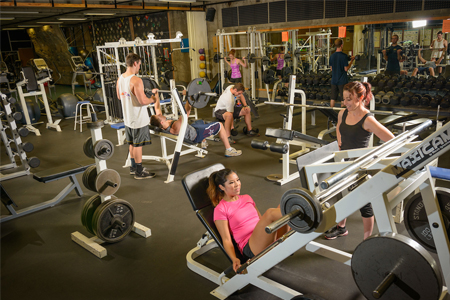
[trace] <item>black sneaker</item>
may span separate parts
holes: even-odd
[[[134,175],[136,171],[136,167],[132,168],[134,167],[130,167],[130,175]]]
[[[258,133],[254,130],[253,129],[251,130],[248,132],[247,131],[247,136],[253,137],[257,137],[260,136],[259,133]]]
[[[335,239],[338,237],[344,236],[348,235],[348,229],[347,231],[346,227],[339,227],[337,224],[336,226],[327,231],[327,232],[324,237],[329,240]]]
[[[157,174],[148,172],[148,170],[144,168],[142,172],[140,174],[136,172],[135,173],[134,178],[137,179],[143,179],[152,178],[156,176],[156,175]]]

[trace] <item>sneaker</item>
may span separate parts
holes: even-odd
[[[202,149],[206,149],[208,146],[208,142],[205,140],[201,142],[201,147]]]
[[[237,143],[236,142],[235,140],[230,137],[228,137],[228,142],[229,140],[230,145],[233,144]]]
[[[136,167],[132,168],[134,167],[130,167],[130,175],[134,175],[136,171]]]
[[[136,171],[134,178],[137,179],[143,179],[152,178],[156,176],[156,174],[155,173],[151,173],[146,169],[144,168],[142,172],[139,175]]]
[[[254,137],[260,136],[259,133],[258,133],[254,130],[253,129],[251,130],[248,132],[247,131],[247,136]]]
[[[324,237],[329,240],[335,239],[338,237],[344,236],[348,235],[348,229],[347,231],[346,227],[339,227],[337,224],[336,226],[327,231],[327,232]]]
[[[240,156],[242,153],[242,151],[240,150],[236,150],[235,148],[231,148],[231,150],[226,150],[225,152],[225,156],[228,157]]]

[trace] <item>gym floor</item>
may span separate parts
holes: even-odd
[[[71,233],[78,231],[87,236],[92,237],[81,224],[80,219],[83,203],[95,194],[82,186],[82,174],[76,176],[85,193],[80,199],[73,190],[60,204],[54,207],[6,222],[1,224],[1,299],[217,299],[209,293],[218,286],[189,270],[186,265],[186,254],[193,248],[206,230],[196,217],[181,184],[182,175],[221,162],[227,167],[237,170],[242,182],[242,193],[251,195],[261,212],[278,205],[284,191],[300,186],[298,180],[279,186],[265,180],[266,175],[283,172],[279,161],[280,155],[272,152],[252,149],[250,143],[252,139],[241,133],[244,125],[241,121],[235,147],[243,151],[242,157],[224,158],[224,148],[221,142],[209,142],[208,154],[203,160],[192,155],[181,156],[174,182],[165,185],[168,169],[164,164],[153,161],[144,162],[145,167],[158,175],[154,179],[135,180],[123,166],[128,152],[127,146],[116,147],[113,157],[107,161],[107,166],[119,172],[122,180],[121,186],[115,196],[131,203],[136,213],[136,221],[151,229],[152,235],[146,239],[132,233],[119,243],[106,245],[108,254],[104,259],[99,259],[71,240]],[[364,299],[353,280],[349,267],[302,249],[266,273],[268,277],[302,293],[313,294],[328,300],[350,300]],[[84,141],[91,135],[84,124],[82,133],[73,130],[74,119],[64,119],[60,124],[63,132],[45,129],[44,125],[36,125],[42,135],[38,137],[31,133],[22,140],[34,143],[34,151],[30,154],[42,160],[40,166],[31,172],[37,172],[69,163],[87,161],[82,149]],[[38,182],[30,175],[2,182],[12,199],[22,208],[51,199],[70,182],[67,178],[45,184]],[[349,235],[329,242],[319,237],[321,243],[352,253],[363,237],[363,229],[361,217],[358,211],[347,220]],[[253,120],[253,126],[259,128],[263,139],[266,127],[282,128],[282,116],[286,109],[266,105],[259,108],[261,118]],[[276,299],[275,297],[251,285],[233,295],[228,299]],[[207,253],[205,260],[219,271],[231,265],[219,249]],[[307,134],[315,136],[326,127],[326,119],[317,113],[316,126],[307,125]],[[152,137],[153,144],[144,147],[144,155],[161,155],[159,137]],[[116,131],[106,125],[103,129],[103,137],[117,143]],[[445,153],[439,160],[439,167],[450,168],[450,153]],[[199,111],[200,117],[209,118],[212,110],[208,107]],[[300,115],[294,118],[293,129],[300,130]],[[409,235],[401,223],[398,227],[399,233]],[[5,163],[7,158],[2,145],[1,157]],[[448,183],[437,180],[437,185],[450,187]],[[71,88],[57,86],[58,93]],[[1,214],[9,214],[2,205]],[[296,172],[296,166],[291,164],[291,172]]]

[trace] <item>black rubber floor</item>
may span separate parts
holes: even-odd
[[[242,134],[243,121],[241,122],[235,148],[243,150],[243,155],[235,158],[224,158],[224,146],[219,142],[210,142],[209,153],[204,159],[198,158],[192,154],[181,157],[174,183],[164,184],[169,170],[164,163],[146,162],[145,166],[158,175],[153,179],[137,181],[128,172],[128,168],[122,168],[127,154],[127,146],[116,147],[113,158],[107,161],[108,167],[116,170],[121,174],[122,184],[116,196],[131,203],[135,209],[137,222],[151,229],[152,235],[146,239],[132,233],[120,243],[107,245],[108,257],[99,259],[72,241],[71,233],[78,231],[87,236],[91,236],[81,224],[80,216],[84,202],[95,194],[83,187],[84,195],[79,199],[73,191],[57,206],[1,224],[1,299],[216,299],[209,293],[218,286],[189,270],[186,265],[186,255],[196,244],[205,230],[193,212],[181,184],[183,174],[217,163],[222,163],[226,166],[237,170],[242,182],[242,192],[252,196],[261,212],[278,205],[282,194],[289,189],[300,186],[298,180],[279,186],[265,180],[267,175],[281,172],[280,155],[269,151],[255,150],[250,147],[251,138]],[[364,299],[353,280],[349,267],[303,250],[299,251],[266,273],[268,277],[304,293],[314,294],[329,300],[349,300]],[[48,130],[42,125],[37,126],[41,131],[42,136],[38,137],[32,134],[22,140],[34,143],[35,149],[31,154],[40,158],[41,164],[34,172],[73,162],[86,160],[82,149],[83,143],[90,133],[85,124],[83,133],[73,130],[73,119],[61,121],[62,132]],[[34,181],[31,175],[2,182],[6,190],[18,205],[22,208],[48,200],[57,195],[70,179],[65,179],[45,184]],[[361,217],[358,212],[348,219],[349,235],[333,241],[320,241],[326,244],[351,253],[363,238]],[[281,114],[286,110],[279,107],[261,106],[260,110],[261,118],[254,120],[253,124],[260,129],[263,139],[266,127],[283,127]],[[275,297],[254,287],[248,287],[228,299],[275,299]],[[230,265],[221,251],[212,251],[203,259],[220,270]],[[307,133],[314,136],[327,127],[324,117],[317,114],[316,126],[307,125]],[[153,137],[153,144],[144,148],[144,155],[161,155],[160,138]],[[102,136],[117,144],[116,131],[105,125]],[[450,168],[450,153],[440,159],[439,166]],[[199,111],[204,118],[212,115],[209,107]],[[300,115],[294,119],[294,129],[300,129]],[[3,164],[7,162],[3,145],[1,155]],[[402,224],[398,226],[399,233],[407,234]],[[2,206],[1,214],[8,214],[7,210]],[[296,172],[296,166],[291,165],[291,172]],[[80,174],[77,179],[82,183]]]

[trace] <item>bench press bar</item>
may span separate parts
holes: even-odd
[[[320,109],[339,110],[343,110],[347,108],[344,108],[333,107],[323,106],[306,105],[300,104],[293,104],[282,102],[276,102],[266,101],[263,103],[267,104],[281,106],[287,106],[300,107],[304,107]],[[395,112],[385,111],[375,110],[371,110],[370,112],[375,114],[386,115],[393,115],[394,113]]]

